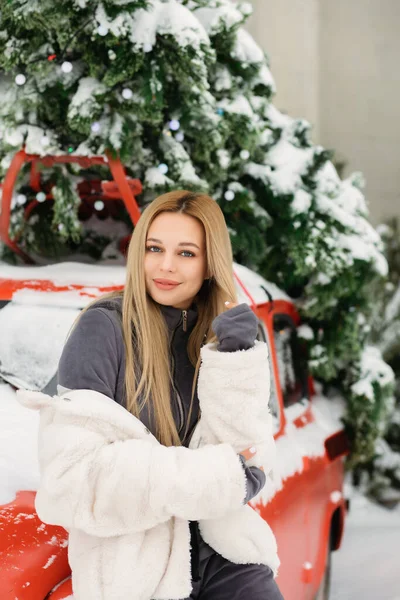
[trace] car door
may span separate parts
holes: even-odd
[[[276,313],[273,318],[275,352],[278,365],[279,381],[282,397],[285,425],[285,433],[283,437],[292,449],[292,456],[283,468],[291,466],[298,471],[293,477],[295,489],[301,500],[303,514],[297,531],[302,545],[300,571],[297,558],[293,556],[293,546],[290,550],[289,563],[296,565],[297,581],[300,574],[302,597],[306,600],[313,600],[321,575],[324,570],[328,552],[331,520],[335,511],[339,513],[339,505],[342,498],[342,479],[340,475],[340,458],[346,451],[346,445],[342,435],[343,429],[339,419],[320,413],[328,400],[321,398],[324,402],[317,404],[317,398],[311,399],[305,344],[298,338],[295,315]],[[329,453],[325,450],[327,438],[334,442]],[[295,582],[292,589],[288,591],[284,598],[294,598]],[[285,481],[283,492],[287,493],[289,481]],[[286,514],[290,513],[291,508],[286,508]],[[287,507],[288,503],[284,501],[283,505]]]
[[[343,526],[344,510],[343,486],[344,472],[344,457],[349,451],[348,441],[340,417],[340,405],[329,406],[331,400],[317,394],[311,400],[311,417],[309,421],[314,441],[312,450],[307,458],[307,464],[303,476],[304,484],[306,491],[308,543],[306,560],[308,565],[306,600],[314,600],[316,592],[329,562],[329,556],[330,550],[336,548],[340,542],[340,531]]]
[[[270,365],[272,380],[270,401],[271,411],[275,416],[278,471],[282,480],[278,490],[271,500],[264,496],[256,508],[271,526],[276,536],[281,564],[277,580],[285,600],[303,600],[305,596],[304,565],[306,561],[307,536],[306,511],[306,492],[302,483],[303,458],[293,433],[296,428],[295,419],[291,418],[294,411],[304,411],[303,404],[306,390],[296,345],[295,324],[286,314],[275,314],[272,310],[260,326],[258,339],[268,342],[270,350]]]

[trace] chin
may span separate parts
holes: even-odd
[[[148,292],[151,297],[156,303],[167,306],[178,304],[180,304],[186,300],[180,296],[176,296],[170,291],[161,291],[156,289]]]

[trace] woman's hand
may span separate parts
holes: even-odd
[[[251,447],[246,449],[240,452],[240,454],[244,459],[245,461],[249,460],[254,457],[257,452],[256,448],[253,446]],[[264,471],[264,468],[262,467],[257,467],[261,470]]]
[[[257,452],[256,448],[253,446],[242,451],[239,455],[243,464],[246,480],[246,496],[243,503],[246,504],[255,497],[264,486],[266,482],[266,478],[263,466],[257,467],[253,466],[251,467],[247,466],[246,461],[254,457]]]

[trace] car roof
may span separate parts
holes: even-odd
[[[109,291],[123,288],[125,282],[126,272],[125,266],[119,265],[104,265],[73,262],[65,262],[43,266],[15,266],[0,262],[0,301],[14,300],[23,303],[35,303],[46,304],[51,300],[52,304],[74,307],[83,307],[91,300]],[[291,302],[290,297],[278,287],[247,267],[234,262],[233,265],[238,301],[253,305],[263,304],[272,300],[283,300]]]

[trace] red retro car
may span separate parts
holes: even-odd
[[[37,421],[28,419],[15,398],[15,388],[39,389],[54,395],[57,365],[68,330],[81,309],[91,300],[107,292],[122,288],[125,280],[125,267],[64,263],[40,267],[15,267],[0,263],[0,600],[65,600],[71,596],[72,590],[67,552],[68,534],[61,528],[42,524],[35,511],[34,503],[38,474],[36,447]],[[248,303],[259,319],[259,339],[268,343],[270,350],[269,368],[273,379],[270,407],[274,417],[279,466],[278,482],[268,484],[250,504],[271,526],[276,536],[281,563],[278,579],[285,600],[327,600],[329,596],[331,553],[340,547],[346,510],[343,494],[344,459],[349,449],[341,421],[342,406],[316,393],[313,381],[307,372],[307,361],[302,339],[307,333],[290,298],[272,284],[245,267],[235,264],[234,269],[239,301]],[[3,182],[0,212],[0,239],[27,262],[33,262],[19,245],[19,239],[10,239],[9,226],[12,197],[19,170],[26,164],[30,165],[30,188],[35,192],[41,189],[40,167],[57,163],[77,162],[83,169],[93,163],[108,164],[115,182],[90,182],[91,190],[79,189],[82,201],[90,211],[93,196],[102,198],[108,206],[122,201],[134,224],[141,215],[133,195],[141,191],[140,182],[126,178],[121,162],[110,157],[41,157],[27,154],[22,150],[17,153]],[[35,208],[35,200],[31,200],[24,209],[27,217]],[[50,188],[46,193],[47,200],[52,200]]]
[[[281,563],[278,580],[285,600],[321,600],[329,598],[330,555],[340,547],[346,509],[343,491],[344,457],[348,449],[340,418],[341,407],[316,393],[312,379],[308,376],[299,317],[292,301],[273,285],[245,267],[235,264],[234,269],[239,301],[249,303],[259,319],[259,339],[267,342],[270,348],[270,369],[274,377],[270,404],[274,416],[280,479],[278,484],[266,486],[252,503],[252,507],[269,522],[276,535]],[[0,343],[0,407],[5,393],[8,402],[12,403],[13,390],[20,386],[43,389],[49,393],[56,393],[54,373],[66,333],[81,308],[92,298],[123,286],[125,268],[66,263],[43,267],[12,267],[2,263],[0,271],[0,328],[7,341],[7,353]],[[41,523],[34,509],[35,492],[30,481],[25,487],[20,483],[0,509],[0,600],[59,600],[68,598],[72,592],[67,554],[68,536],[66,530]],[[35,454],[35,447],[28,447],[25,452]],[[21,444],[26,444],[25,432],[21,437]]]

